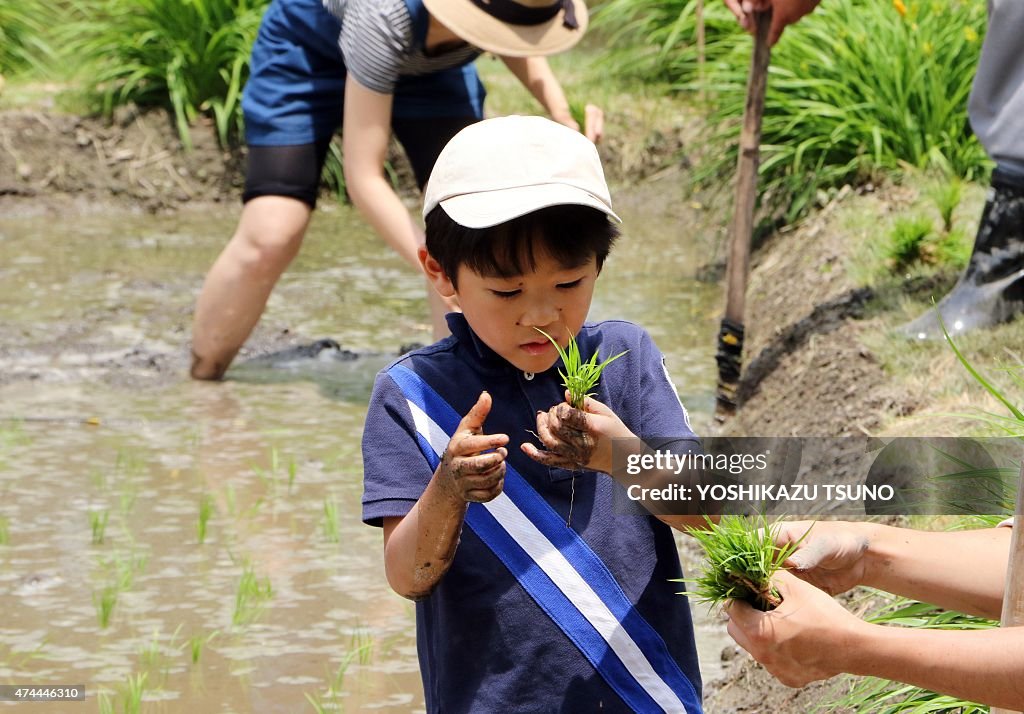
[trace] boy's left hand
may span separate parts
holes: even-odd
[[[612,438],[630,438],[634,436],[613,411],[601,402],[591,398],[586,398],[583,411],[573,408],[568,402],[569,396],[566,392],[567,402],[559,403],[547,411],[538,413],[536,433],[546,450],[542,451],[530,443],[521,444],[522,451],[533,460],[550,467],[573,469],[584,468],[610,474],[612,466]]]

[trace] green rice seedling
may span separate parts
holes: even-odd
[[[889,236],[888,244],[885,249],[886,262],[894,273],[904,269],[909,265],[924,258],[925,254],[924,247],[933,230],[932,221],[923,215],[914,217],[897,219]]]
[[[207,525],[214,509],[214,501],[211,495],[204,494],[200,497],[197,527],[197,537],[199,545],[205,542],[207,530]]]
[[[9,542],[9,522],[5,517],[0,517],[0,545],[7,545]]]
[[[99,714],[115,714],[115,706],[110,694],[106,691],[100,691],[97,696],[97,705]]]
[[[330,144],[322,172],[322,181],[334,195],[339,204],[348,202],[347,186],[344,175],[342,150],[339,141],[335,139]]]
[[[245,563],[236,594],[236,603],[232,621],[234,625],[243,625],[253,621],[262,613],[266,603],[273,595],[272,587],[269,578],[258,578],[250,563]]]
[[[206,635],[201,634],[194,635],[188,640],[191,662],[194,665],[199,662],[203,648],[219,635],[219,631],[214,631]]]
[[[688,533],[703,547],[705,554],[705,570],[699,577],[683,581],[693,584],[693,589],[684,594],[713,607],[732,599],[740,599],[763,611],[772,610],[782,602],[781,597],[771,584],[771,576],[783,567],[783,563],[796,549],[799,542],[779,548],[774,545],[773,534],[778,524],[769,524],[766,517],[762,516],[752,519],[736,516],[724,516],[717,524],[708,519],[706,528],[687,528]]]
[[[626,354],[628,350],[622,352],[599,363],[597,350],[588,361],[583,361],[580,354],[579,348],[574,336],[570,335],[567,347],[563,349],[551,336],[539,328],[534,328],[555,346],[565,368],[565,372],[558,370],[564,385],[570,392],[570,404],[577,409],[583,409],[585,399],[593,394],[590,390],[596,385],[602,372],[610,363]]]
[[[963,183],[958,179],[954,177],[949,180],[937,183],[928,189],[927,194],[938,210],[943,224],[943,232],[948,233],[953,229],[953,215],[962,198],[963,192]]]
[[[141,672],[134,675],[128,675],[123,691],[123,710],[125,714],[136,714],[140,711],[142,699],[146,692],[148,673]]]
[[[108,523],[109,515],[109,511],[105,509],[101,511],[89,511],[89,517],[92,535],[91,540],[94,545],[103,544],[105,536],[105,530]]]
[[[294,457],[289,456],[288,465],[288,491],[291,492],[293,488],[297,474],[297,465]]]
[[[137,493],[135,487],[129,484],[123,489],[119,495],[119,508],[121,516],[126,519],[131,513],[137,497]]]
[[[228,484],[224,494],[227,511],[231,516],[237,515],[237,501],[235,489],[233,484]]]
[[[109,625],[120,594],[120,588],[115,584],[108,584],[101,589],[98,593],[93,593],[94,604],[97,610],[98,623],[102,629],[106,629]]]
[[[324,513],[323,528],[325,536],[329,542],[335,543],[340,542],[340,522],[337,503],[333,498],[325,498],[323,506]]]

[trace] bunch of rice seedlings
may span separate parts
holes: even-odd
[[[574,408],[582,410],[586,398],[594,394],[590,390],[596,385],[603,370],[612,362],[628,352],[627,350],[598,363],[598,351],[594,353],[588,361],[583,361],[580,354],[579,348],[574,336],[570,335],[568,346],[564,350],[551,336],[539,328],[534,328],[554,345],[561,359],[566,371],[558,370],[564,385],[570,392],[570,403]]]
[[[797,548],[799,541],[779,548],[774,545],[774,536],[779,524],[769,524],[765,516],[750,519],[738,516],[725,516],[716,524],[708,518],[706,528],[686,528],[688,532],[705,550],[705,570],[699,577],[684,580],[692,586],[685,594],[712,607],[722,604],[731,599],[739,599],[762,611],[774,610],[783,600],[771,583],[771,576],[783,567],[783,563]]]

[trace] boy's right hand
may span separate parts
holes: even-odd
[[[487,502],[497,497],[502,491],[507,451],[504,447],[510,438],[504,434],[483,434],[483,426],[492,404],[491,396],[485,391],[481,393],[476,403],[462,419],[455,433],[451,438],[436,471],[439,486],[446,495],[455,500],[466,502]]]

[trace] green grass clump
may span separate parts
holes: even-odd
[[[862,184],[887,174],[899,174],[908,166],[941,170],[948,175],[968,179],[984,178],[992,166],[966,121],[967,98],[975,72],[986,22],[986,3],[982,0],[895,3],[858,0],[831,0],[791,27],[773,49],[762,126],[760,161],[761,204],[771,216],[790,223],[843,184]],[[707,161],[698,169],[697,178],[716,183],[733,175],[737,161],[737,138],[744,107],[752,41],[720,2],[706,3],[706,76],[699,76],[696,42],[696,0],[607,0],[595,14],[594,29],[609,36],[608,74],[639,76],[644,82],[667,81],[678,91],[704,93],[708,99]]]
[[[52,13],[57,12],[51,5],[40,0],[25,0],[21,2],[0,2],[0,75],[10,73],[32,67],[41,69],[52,59],[53,51],[45,38],[48,29],[52,23]]]
[[[225,144],[241,130],[241,90],[248,76],[248,57],[267,0],[87,0],[80,10],[80,19],[66,27],[69,56],[94,68],[89,82],[101,98],[103,110],[108,114],[117,106],[132,103],[142,106],[160,106],[172,111],[181,140],[186,147],[191,147],[190,124],[201,115],[210,116],[215,122],[220,141]]]
[[[773,51],[762,129],[761,176],[767,199],[790,220],[815,204],[819,191],[847,183],[863,183],[882,173],[900,173],[906,165],[970,179],[985,175],[991,167],[982,147],[970,131],[966,115],[967,99],[977,64],[986,15],[983,0],[964,0],[948,3],[909,2],[905,15],[890,3],[837,0],[824,5],[788,31]],[[743,58],[752,43],[745,37],[731,57],[711,68],[709,84],[719,97],[711,119],[717,147],[732,147],[721,169],[730,173],[735,165],[735,136],[745,100],[747,65]]]
[[[948,234],[953,228],[953,216],[954,212],[961,202],[963,195],[963,183],[954,177],[952,180],[939,182],[930,187],[926,192],[938,210],[943,224],[943,230]]]
[[[534,328],[554,345],[561,359],[566,371],[559,373],[563,380],[563,385],[570,391],[570,401],[572,406],[577,409],[583,409],[585,399],[593,394],[590,390],[596,385],[603,370],[612,362],[628,352],[627,350],[598,363],[598,351],[594,353],[588,361],[583,361],[580,354],[579,348],[574,336],[570,335],[568,346],[564,349],[548,334],[538,328]]]
[[[927,254],[928,239],[934,230],[931,219],[925,216],[913,216],[913,217],[897,219],[889,235],[887,244],[884,250],[886,262],[892,272],[899,272],[911,264],[926,258]]]
[[[9,543],[9,523],[7,519],[3,517],[0,517],[0,545],[5,545]]]
[[[685,580],[693,586],[685,594],[713,607],[732,599],[743,600],[761,611],[771,611],[782,602],[782,598],[770,582],[773,574],[783,567],[783,562],[797,549],[798,541],[777,549],[772,536],[778,524],[769,524],[764,516],[753,519],[737,516],[724,516],[717,524],[708,519],[706,528],[688,528],[687,531],[705,550],[705,570],[699,577]]]

